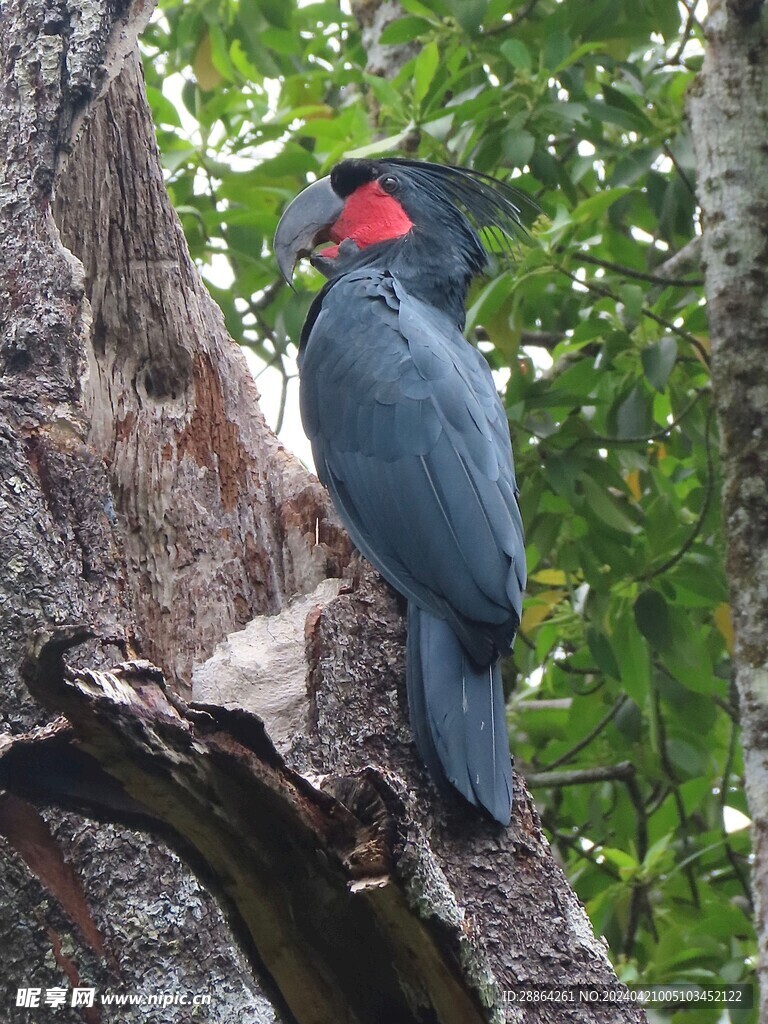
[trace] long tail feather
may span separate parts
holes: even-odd
[[[503,825],[509,824],[511,814],[512,780],[502,683],[498,664],[478,668],[468,657],[450,625],[409,602],[407,682],[411,723],[418,750],[432,778],[440,785],[447,779],[471,804],[482,807]]]

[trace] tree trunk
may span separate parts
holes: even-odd
[[[512,829],[504,830],[429,785],[411,744],[403,686],[403,622],[395,596],[351,551],[322,490],[268,431],[258,409],[255,385],[192,264],[165,191],[133,45],[149,13],[147,3],[86,0],[8,0],[0,16],[0,143],[5,178],[0,183],[2,417],[0,459],[1,556],[8,569],[0,585],[5,731],[0,744],[4,980],[9,1020],[29,1020],[29,1009],[15,1008],[16,988],[90,985],[104,991],[213,995],[193,1019],[381,1022],[502,1020],[502,992],[523,986],[616,985],[605,951],[550,853],[530,799],[519,781]],[[634,1006],[547,1003],[508,1005],[508,1019],[519,1021],[640,1021]],[[114,1019],[97,1005],[57,1010],[57,1021]],[[189,1005],[172,1004],[163,1013],[168,1021],[190,1020]],[[197,879],[217,895],[237,938],[237,949],[218,908]],[[120,1021],[145,1020],[146,1010],[123,1006]],[[116,823],[96,826],[73,811]]]
[[[62,166],[82,125],[109,86],[151,12],[151,4],[72,2],[64,6],[41,0],[6,2],[0,15],[0,51],[3,71],[0,95],[0,323],[3,327],[0,354],[0,563],[4,566],[0,600],[0,670],[5,731],[18,735],[46,718],[21,684],[18,668],[37,629],[59,623],[86,622],[95,637],[76,653],[83,664],[107,665],[126,656],[141,637],[149,593],[134,602],[134,571],[127,558],[131,533],[117,515],[101,444],[90,442],[113,412],[100,409],[94,394],[93,321],[81,264],[62,246],[50,209],[54,184],[63,191]],[[18,987],[42,988],[83,985],[106,991],[216,995],[210,1019],[272,1021],[276,1018],[230,935],[217,905],[175,855],[151,838],[109,825],[99,827],[75,815],[38,810],[6,792],[0,798],[3,1019],[28,1021],[32,1010],[15,1006]],[[53,1010],[60,1021],[104,1020],[97,1006]],[[164,1010],[168,1021],[189,1020],[189,1008],[171,1006]],[[146,1011],[122,1006],[121,1021],[146,1020]],[[98,277],[102,284],[110,278],[106,260]],[[86,156],[78,142],[74,165]]]
[[[761,996],[761,1020],[768,1020],[768,359],[768,56],[768,13],[760,0],[714,0],[706,25],[708,45],[703,68],[690,102],[703,224],[703,254],[712,345],[712,380],[723,445],[724,507],[728,550],[727,565],[736,638],[734,657],[739,695],[746,790],[751,814],[754,857],[752,881],[755,898]]]

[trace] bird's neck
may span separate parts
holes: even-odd
[[[391,260],[387,261],[386,268],[405,287],[409,294],[449,315],[457,324],[463,330],[466,318],[466,299],[472,275],[463,261],[450,254],[436,259],[435,254],[419,252],[420,246],[414,245],[410,252],[393,252]]]
[[[331,279],[364,267],[387,271],[401,283],[410,295],[446,313],[462,330],[466,320],[465,305],[471,279],[483,271],[487,258],[476,236],[468,236],[457,243],[455,236],[442,243],[439,237],[423,235],[415,228],[405,236],[373,245],[363,249],[341,249],[332,267],[320,267]]]

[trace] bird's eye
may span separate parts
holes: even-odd
[[[392,193],[396,191],[399,185],[399,179],[392,175],[386,175],[381,178],[379,182],[384,191],[388,193]]]

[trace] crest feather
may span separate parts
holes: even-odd
[[[514,240],[526,237],[527,233],[523,220],[523,210],[527,221],[534,219],[537,209],[535,202],[525,193],[483,172],[469,168],[394,157],[376,161],[382,171],[391,165],[406,170],[410,180],[444,201],[459,206],[477,229],[488,229],[506,251],[510,251]]]

